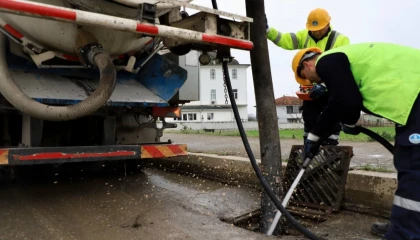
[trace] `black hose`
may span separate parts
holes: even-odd
[[[227,86],[229,96],[237,125],[245,148],[248,155],[253,168],[261,184],[266,192],[277,208],[295,228],[305,236],[312,240],[324,239],[317,236],[304,227],[297,221],[293,217],[282,205],[269,185],[258,166],[254,155],[248,141],[241,121],[240,120],[240,115],[236,103],[233,92],[228,69],[227,61],[224,60],[222,63],[223,72],[225,81]],[[368,129],[361,126],[357,126],[360,132],[372,138],[378,142],[383,146],[390,152],[393,153],[394,151],[394,146],[389,142],[378,134]]]
[[[245,148],[251,162],[253,168],[261,184],[266,192],[277,208],[295,228],[305,236],[312,240],[322,240],[323,238],[317,236],[311,232],[294,219],[292,215],[284,208],[264,177],[257,163],[251,148],[250,147],[246,134],[243,127],[238,109],[235,100],[230,80],[227,62],[225,59],[222,63],[224,77],[227,87],[229,96],[237,125]]]
[[[382,137],[378,134],[368,129],[361,126],[359,126],[355,127],[359,129],[361,133],[363,133],[368,136],[375,140],[385,147],[387,150],[393,154],[394,150],[394,146],[388,141]]]
[[[212,0],[212,4],[213,8],[214,9],[218,10],[217,1],[218,0]]]

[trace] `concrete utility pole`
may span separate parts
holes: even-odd
[[[262,168],[262,172],[275,193],[279,196],[282,196],[281,179],[281,154],[279,133],[271,73],[266,34],[266,26],[264,0],[246,0],[246,8],[247,16],[253,18],[253,23],[251,23],[250,36],[251,40],[254,44],[254,49],[250,52],[256,101],[260,143]],[[275,215],[276,208],[266,193],[263,191],[261,206],[262,211],[261,230],[263,233],[267,232]]]

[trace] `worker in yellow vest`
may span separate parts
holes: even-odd
[[[317,47],[325,51],[342,46],[349,45],[349,39],[344,35],[332,29],[330,22],[331,18],[329,14],[325,9],[317,8],[310,12],[307,18],[306,29],[299,31],[296,33],[282,33],[273,28],[266,25],[267,38],[272,41],[275,45],[287,50],[292,50],[301,49],[309,47]],[[309,81],[301,81],[299,85],[311,85],[312,91],[310,96],[312,100],[304,100],[301,110],[304,123],[304,141],[313,127],[319,115],[326,105],[328,97],[328,93],[323,85],[318,85],[312,86]],[[323,142],[322,145],[338,145],[338,141],[341,127],[337,123],[335,133]]]
[[[394,164],[398,174],[398,185],[395,194],[392,208],[390,225],[388,231],[385,235],[385,239],[399,240],[420,239],[420,71],[418,65],[420,61],[420,50],[405,46],[387,43],[361,43],[341,47],[324,52],[318,48],[309,48],[301,50],[293,57],[292,66],[297,81],[308,80],[317,84],[324,83],[329,93],[328,103],[306,139],[304,149],[304,157],[312,158],[319,150],[319,139],[326,136],[337,121],[343,123],[343,133],[356,135],[360,133],[355,126],[362,111],[386,118],[396,123],[396,131],[394,157]]]

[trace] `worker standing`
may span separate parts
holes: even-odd
[[[356,135],[360,133],[355,127],[360,115],[361,110],[396,122],[396,131],[394,157],[394,164],[398,174],[398,184],[393,203],[389,229],[385,235],[385,239],[411,240],[420,238],[420,79],[420,70],[417,65],[420,60],[420,50],[405,46],[387,43],[360,43],[334,49],[323,53],[319,48],[308,48],[299,51],[293,59],[292,66],[296,79],[300,81],[307,79],[312,82],[325,84],[329,93],[328,103],[305,141],[304,152],[304,157],[312,158],[319,150],[319,139],[329,132],[338,120],[343,124],[343,132]]]
[[[296,33],[282,33],[273,28],[266,25],[267,38],[280,47],[287,50],[303,49],[309,47],[317,47],[325,51],[342,46],[349,45],[349,39],[342,34],[332,29],[330,22],[331,18],[329,14],[325,9],[317,8],[310,12],[307,18],[306,29],[300,31]],[[312,100],[304,100],[302,107],[302,116],[304,123],[304,141],[308,134],[313,127],[319,115],[326,105],[328,96],[324,85],[315,85],[311,86],[310,82],[306,80],[298,81],[301,86],[310,85],[312,89],[311,96]],[[338,145],[338,141],[341,127],[337,123],[335,133],[323,142],[322,145]]]

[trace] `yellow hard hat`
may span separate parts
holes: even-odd
[[[322,51],[320,48],[314,47],[310,47],[312,48],[306,48],[298,51],[294,57],[292,61],[292,69],[295,75],[295,78],[297,82],[301,85],[310,85],[311,83],[310,81],[299,76],[298,71],[299,69],[298,69],[301,64],[304,60],[313,56],[315,54],[310,54],[313,53],[322,53]]]
[[[329,14],[326,10],[321,8],[319,8],[312,10],[309,14],[307,19],[306,28],[310,31],[318,31],[322,29],[330,23],[331,18]]]

